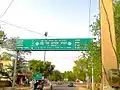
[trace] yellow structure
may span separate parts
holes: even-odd
[[[9,65],[13,66],[13,61],[11,60],[0,60],[0,65],[1,63],[2,67],[0,67],[6,71],[9,71],[7,69],[7,65]]]
[[[108,74],[107,76],[107,71],[110,69],[117,69],[117,58],[115,53],[116,49],[115,31],[114,22],[113,7],[113,0],[100,0],[100,12],[101,28],[101,39],[102,55],[102,64],[103,68],[102,73],[103,71],[103,88],[100,90],[114,90],[109,86],[107,78]]]

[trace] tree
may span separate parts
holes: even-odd
[[[96,82],[100,82],[101,78],[102,63],[101,54],[101,40],[100,36],[101,34],[100,29],[101,31],[100,24],[100,20],[99,15],[94,16],[96,17],[96,21],[92,23],[94,24],[91,25],[91,30],[92,28],[91,32],[93,33],[93,36],[97,37],[96,40],[97,38],[96,42],[91,44],[89,48],[90,50],[87,52],[82,53],[88,56],[88,57],[87,59],[92,62],[88,65],[91,65],[91,63],[94,63],[94,74],[95,80]],[[120,7],[120,1],[116,0],[114,3],[114,14],[115,24],[116,38],[117,52],[118,60],[120,64],[120,9],[119,11]],[[73,68],[76,70],[75,68],[78,68],[76,67]]]
[[[3,32],[5,31],[0,30],[0,44],[2,44],[6,37],[5,33]],[[1,25],[0,28],[1,30]]]
[[[47,77],[51,74],[52,74],[53,69],[54,71],[55,66],[51,64],[52,63],[47,61],[47,62],[40,61],[42,60],[30,60],[28,64],[28,66],[31,72],[36,73],[40,73],[44,74],[45,77]]]
[[[75,80],[75,76],[73,72],[71,71],[65,71],[64,74],[64,79],[66,79],[67,77],[68,81],[74,81]]]
[[[1,56],[1,60],[12,60],[13,55],[9,53],[5,52],[3,52]]]
[[[118,60],[120,64],[120,9],[119,11],[120,7],[120,1],[118,0],[116,0],[114,4],[114,14],[115,24],[116,38],[116,42],[117,50]]]
[[[91,68],[92,67],[92,63],[93,63],[94,73],[94,81],[97,82],[101,82],[102,68],[102,60],[101,56],[102,58],[101,53],[101,48],[100,43],[94,42],[96,43],[91,44],[90,47],[90,51],[86,52],[89,54],[88,60],[90,61]]]
[[[50,76],[49,79],[53,81],[62,81],[63,79],[62,73],[58,70],[54,70]]]
[[[117,50],[117,54],[119,63],[120,63],[120,9],[119,11],[120,7],[120,1],[119,0],[115,0],[114,5],[114,13],[115,27],[116,41]],[[97,41],[101,42],[100,39],[100,32],[101,34],[100,29],[101,29],[100,26],[100,21],[99,14],[98,16],[94,16],[96,17],[96,21],[92,23],[94,24],[91,25],[92,30],[90,31],[94,34],[92,35],[95,36],[99,37],[99,40]]]
[[[1,48],[3,48],[10,52],[11,53],[5,52],[4,51],[4,55],[3,59],[11,59],[9,58],[13,57],[15,62],[16,58],[16,39],[18,38],[13,37],[9,39],[8,39],[1,44]],[[27,61],[25,59],[25,55],[27,55],[31,53],[30,51],[19,51],[18,54],[18,58],[17,65],[16,69],[17,73],[22,73],[26,70],[25,67],[26,67],[24,62]],[[12,68],[15,66],[8,66],[9,70],[11,68],[10,72],[11,71],[12,73],[14,69]]]
[[[101,61],[102,63],[101,58],[101,51],[100,53],[101,49],[100,44],[101,43],[100,34],[100,28],[101,30],[100,25],[100,20],[99,15],[97,18],[96,16],[96,21],[91,25],[92,29],[91,31],[93,32],[93,35],[99,37],[98,40],[99,43],[96,44],[96,49],[93,49],[98,51],[95,51],[91,50],[93,51],[89,52],[93,54],[90,56],[94,57],[92,56],[95,55],[94,58],[94,65],[95,63],[94,68],[97,69],[98,68],[97,72],[101,72],[101,69],[99,69],[103,66],[102,65]],[[117,57],[119,64],[120,62],[120,9],[119,11],[120,7],[120,1],[119,0],[115,0],[114,5],[114,13],[115,27],[116,41],[117,52],[117,56],[118,58]],[[99,74],[100,77],[101,73],[97,73],[95,71],[96,78]],[[96,64],[97,66],[98,67],[95,66]]]
[[[88,67],[87,69],[88,64],[87,59],[83,58],[79,58],[81,59],[75,61],[74,64],[75,62],[75,66],[73,67],[73,71],[75,74],[77,79],[79,79],[83,81],[85,81],[86,77],[86,73],[89,73],[87,71]]]
[[[5,66],[7,67],[5,71],[8,71],[6,73],[10,76],[8,77],[12,77],[14,72],[14,70],[13,72],[14,68],[13,65],[10,64]]]

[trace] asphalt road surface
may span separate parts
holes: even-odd
[[[68,87],[68,85],[67,84],[64,84],[60,85],[55,85],[53,88],[53,90],[86,90],[84,86],[82,85],[76,85],[73,87]],[[18,88],[17,89],[18,90],[30,90],[30,87],[20,87]],[[12,87],[6,87],[3,89],[4,88],[0,88],[0,90],[17,90],[15,89],[10,88]],[[50,88],[45,88],[47,89],[43,89],[46,90],[50,90]]]
[[[69,85],[64,85],[66,84],[62,85],[58,85],[53,88],[53,90],[87,90],[84,88],[79,86],[69,87],[67,86]]]

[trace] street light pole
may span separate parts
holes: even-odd
[[[92,90],[94,90],[94,64],[92,59]]]
[[[14,68],[13,79],[12,86],[14,89],[16,77],[16,70],[18,58],[18,55],[19,51],[16,51],[16,60],[14,62]]]
[[[88,90],[88,83],[89,85],[88,78],[89,80],[88,73],[88,67],[86,70],[86,84],[87,90]]]
[[[46,60],[46,51],[44,51],[44,63]],[[48,36],[48,32],[45,32],[44,36],[47,37]]]
[[[46,59],[46,51],[44,51],[44,63]]]

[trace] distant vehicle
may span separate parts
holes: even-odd
[[[74,84],[73,83],[69,83],[68,86],[69,87],[74,87]]]
[[[62,85],[62,83],[60,82],[58,82],[58,85]]]

